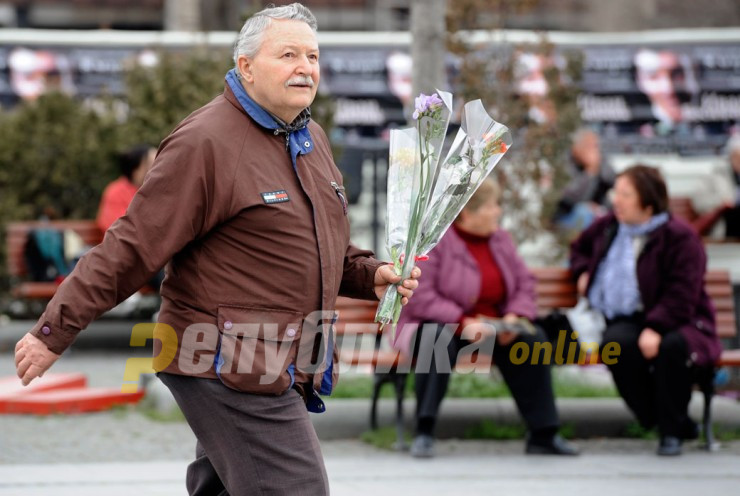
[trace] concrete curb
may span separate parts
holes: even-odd
[[[616,437],[624,435],[624,428],[635,419],[620,398],[561,398],[556,400],[562,425],[572,426],[576,437],[584,438],[599,437]],[[509,398],[495,399],[465,399],[449,398],[444,400],[437,428],[437,438],[465,438],[467,430],[480,425],[485,420],[502,425],[517,424],[521,422],[513,400]],[[319,438],[325,440],[356,438],[369,429],[370,401],[365,399],[328,399],[326,413],[311,416]],[[716,396],[713,402],[714,422],[722,427],[740,429],[740,402]],[[378,422],[381,427],[395,427],[395,400],[383,399],[379,401]],[[693,420],[700,420],[703,410],[703,396],[695,392],[690,407],[690,412]],[[406,432],[413,432],[413,418],[415,403],[412,399],[404,402]]]

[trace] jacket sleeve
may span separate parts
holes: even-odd
[[[515,244],[508,234],[506,234],[506,241],[509,246],[506,252],[511,260],[507,260],[511,267],[514,277],[514,288],[507,288],[507,299],[504,308],[504,313],[513,313],[517,315],[531,320],[535,318],[537,313],[536,300],[536,280],[534,276],[527,267],[523,259],[518,255]]]
[[[374,290],[374,279],[377,268],[388,263],[373,258],[373,252],[368,250],[362,250],[349,243],[344,258],[344,266],[342,279],[339,290],[339,295],[353,298],[369,300],[378,300]]]
[[[582,273],[587,272],[592,259],[595,255],[594,250],[594,241],[603,228],[602,222],[596,221],[579,235],[577,239],[572,242],[570,246],[569,265],[573,278],[577,280]]]
[[[73,342],[77,334],[96,318],[138,290],[178,252],[189,242],[204,234],[219,222],[213,195],[225,193],[216,191],[212,148],[201,138],[181,127],[163,142],[152,169],[130,205],[127,214],[116,221],[106,233],[102,242],[80,259],[74,270],[62,283],[31,332],[35,336],[44,342],[51,351],[60,354]],[[230,190],[222,202],[230,202]]]
[[[675,330],[691,321],[695,315],[695,311],[700,301],[707,259],[700,238],[692,232],[687,230],[682,232],[679,239],[667,244],[667,251],[664,256],[665,266],[669,269],[664,273],[659,275],[663,282],[660,295],[655,303],[646,313],[645,326],[650,327],[662,334]]]
[[[429,253],[429,260],[424,262],[421,267],[422,273],[418,286],[408,304],[404,307],[403,311],[409,319],[416,322],[431,321],[443,323],[457,323],[461,321],[466,309],[462,308],[458,303],[447,298],[440,293],[439,288],[446,283],[447,279],[441,270],[441,260],[443,256],[444,242],[444,237],[442,242]]]

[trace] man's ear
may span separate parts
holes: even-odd
[[[248,83],[253,83],[252,65],[252,61],[248,57],[244,55],[240,55],[237,60],[237,67],[240,74],[243,80]]]

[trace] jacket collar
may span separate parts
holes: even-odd
[[[298,155],[305,155],[313,151],[314,145],[308,126],[310,119],[310,109],[306,107],[292,123],[286,124],[281,120],[274,116],[254,101],[247,93],[241,83],[236,69],[231,69],[226,76],[225,97],[233,104],[244,111],[252,120],[265,129],[273,131],[275,135],[285,134],[286,149],[289,151],[294,168],[297,166],[296,160]]]
[[[619,223],[613,212],[610,212],[605,215],[605,223],[606,225],[603,232],[604,240],[604,244],[597,259],[600,262],[606,255],[617,234],[619,227]],[[650,246],[654,244],[665,235],[669,226],[676,217],[670,212],[668,221],[649,233],[647,235],[645,243],[643,247],[643,252]]]
[[[253,100],[248,94],[240,82],[239,77],[235,69],[231,69],[227,74],[225,78],[227,84],[239,105],[253,120],[263,128],[273,130],[281,127],[272,115]]]

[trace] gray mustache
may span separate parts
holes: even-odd
[[[299,76],[289,80],[285,83],[285,87],[297,85],[306,85],[312,88],[314,86],[314,82],[311,76],[305,76],[301,77]]]

